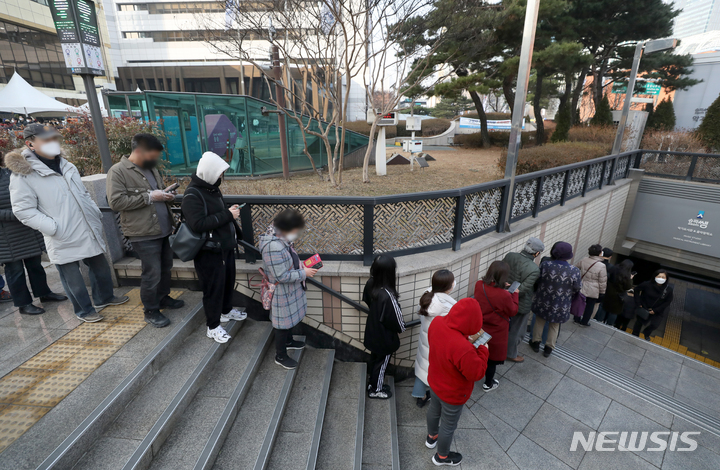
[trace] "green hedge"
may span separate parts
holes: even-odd
[[[471,148],[482,148],[482,139],[480,131],[472,134],[457,134],[454,138],[454,143],[460,145]],[[510,131],[494,131],[496,130],[488,132],[492,146],[503,147],[507,147],[509,142],[510,135]],[[535,145],[535,131],[525,131],[521,133],[521,146],[528,146]]]

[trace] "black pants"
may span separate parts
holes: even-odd
[[[235,284],[236,273],[234,251],[228,250],[220,252],[201,250],[193,261],[203,292],[203,304],[208,328],[213,329],[220,325],[220,315],[229,313],[232,308],[232,300]]]
[[[291,329],[275,329],[275,336],[276,356],[280,358],[287,358],[287,345],[293,340],[292,333]]]
[[[500,361],[488,360],[486,372],[485,377],[485,384],[491,387],[493,384],[493,382],[496,371],[497,366],[503,364],[505,361]]]
[[[587,297],[586,300],[586,306],[581,320],[575,322],[581,323],[583,325],[588,325],[591,318],[596,304],[597,304],[598,300],[597,298],[593,298]]]
[[[649,337],[654,330],[659,326],[662,320],[661,316],[657,314],[649,316],[648,320],[643,320],[636,316],[636,321],[633,327],[632,335],[639,336],[641,330],[645,337]]]
[[[614,326],[619,329],[625,332],[631,320],[631,318],[627,318],[621,315],[617,317],[617,319]]]
[[[38,256],[27,258],[23,260],[14,261],[5,263],[5,272],[7,279],[7,284],[10,292],[13,297],[13,302],[16,307],[22,307],[31,304],[33,299],[27,286],[25,275],[26,269],[34,297],[41,297],[50,294],[51,290],[47,284],[47,280],[45,271],[41,263],[41,255]]]
[[[135,241],[131,243],[141,262],[142,268],[140,291],[140,295],[145,311],[156,310],[160,310],[160,303],[165,297],[169,295],[171,287],[171,272],[173,264],[173,253],[167,237],[152,240],[142,241]]]
[[[370,379],[369,383],[373,391],[381,391],[384,384],[384,377],[391,355],[381,355],[373,352],[372,351],[369,364],[370,374]]]

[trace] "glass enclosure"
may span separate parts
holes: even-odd
[[[282,173],[280,142],[280,131],[277,114],[262,115],[262,106],[274,109],[272,104],[247,96],[219,94],[184,93],[147,91],[128,93],[111,93],[106,96],[110,117],[132,117],[144,120],[156,121],[168,138],[164,157],[168,163],[171,173],[179,175],[192,174],[203,152],[212,151],[225,159],[230,165],[227,175],[252,176]],[[298,121],[286,115],[285,131],[287,136],[290,171],[308,170],[313,168],[304,150],[303,133]],[[328,155],[322,139],[305,132],[309,152],[317,168],[327,165]],[[348,153],[368,145],[369,137],[347,130],[344,152]],[[331,129],[328,135],[333,150],[335,143],[335,130]],[[312,131],[320,132],[318,123],[313,120],[311,127]],[[303,124],[307,126],[308,118],[303,116]]]

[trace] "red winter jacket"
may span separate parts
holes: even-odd
[[[430,347],[429,362],[428,383],[434,393],[444,402],[454,405],[460,405],[465,404],[472,394],[474,383],[485,375],[489,353],[487,348],[483,346],[476,349],[466,337],[473,335],[481,330],[483,322],[482,313],[478,304],[474,299],[467,298],[461,300],[454,305],[446,316],[435,318],[429,327],[428,338]]]
[[[489,346],[490,354],[489,359],[496,361],[505,361],[507,354],[507,346],[508,342],[510,318],[514,316],[518,313],[519,292],[511,294],[505,289],[497,287],[493,284],[486,284],[481,280],[476,283],[474,297],[478,302],[483,313],[484,323],[483,329],[492,336],[489,342]]]

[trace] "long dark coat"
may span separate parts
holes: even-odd
[[[573,295],[581,290],[581,277],[580,270],[566,261],[549,260],[541,262],[540,269],[540,277],[537,284],[537,289],[532,304],[532,312],[551,323],[565,323],[571,315],[571,304]]]
[[[43,238],[39,232],[24,225],[13,215],[9,189],[9,185],[11,172],[5,168],[0,168],[0,264],[21,260],[41,255],[45,248]]]

